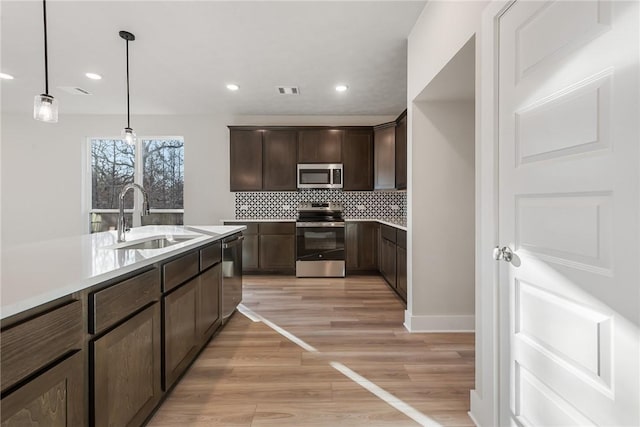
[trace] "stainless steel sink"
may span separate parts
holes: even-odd
[[[200,236],[165,236],[163,237],[158,237],[150,238],[128,242],[124,242],[111,246],[112,249],[120,249],[133,250],[137,249],[144,250],[162,249],[170,246],[185,242]]]

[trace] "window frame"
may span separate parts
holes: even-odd
[[[83,184],[84,189],[83,193],[83,217],[86,219],[85,224],[85,231],[91,234],[91,222],[90,218],[92,213],[119,213],[119,209],[93,209],[92,204],[92,140],[117,140],[122,141],[122,136],[91,136],[86,138],[84,146],[84,155],[85,159],[84,163]],[[185,138],[182,136],[149,136],[145,135],[143,136],[137,136],[134,151],[134,183],[138,184],[142,186],[144,177],[144,166],[142,156],[142,144],[144,140],[178,140],[182,141],[184,151]],[[124,213],[131,213],[133,217],[133,227],[137,227],[141,226],[142,198],[139,191],[134,191],[134,208],[124,208]],[[182,213],[184,216],[184,208],[180,209],[163,209],[151,208],[149,213]]]

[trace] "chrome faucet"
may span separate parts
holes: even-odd
[[[120,243],[125,241],[126,221],[124,210],[124,201],[125,195],[128,190],[136,188],[140,190],[143,195],[144,199],[143,203],[142,216],[149,215],[149,202],[148,195],[146,191],[140,184],[131,183],[124,186],[120,192],[119,201],[119,214],[117,224],[117,242]]]

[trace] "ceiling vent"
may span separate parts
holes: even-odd
[[[90,95],[92,94],[88,91],[82,88],[73,86],[58,86],[58,90],[59,89],[67,93],[74,95]]]
[[[295,86],[278,86],[277,89],[279,94],[284,95],[299,95],[299,88]]]

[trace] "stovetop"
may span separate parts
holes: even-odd
[[[298,214],[297,221],[325,221],[330,222],[344,221],[343,216],[343,206],[341,203],[329,202],[303,202],[298,205]]]

